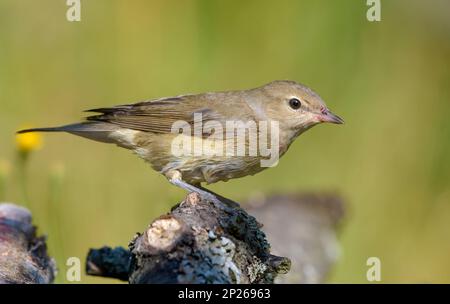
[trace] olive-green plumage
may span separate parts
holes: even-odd
[[[256,122],[254,123],[276,121],[279,126],[279,139],[278,154],[282,156],[296,137],[313,126],[321,122],[342,123],[342,119],[330,112],[320,97],[308,87],[292,81],[275,81],[257,88],[239,91],[217,92],[171,97],[112,107],[89,110],[101,114],[88,117],[86,122],[54,128],[44,128],[24,130],[19,132],[42,131],[63,131],[106,143],[112,143],[131,150],[150,163],[153,168],[167,177],[178,186],[191,190],[190,185],[197,185],[202,182],[212,183],[254,174],[264,169],[259,160],[265,158],[261,154],[240,156],[212,155],[174,155],[171,144],[179,134],[173,132],[172,128],[177,121],[185,121],[190,125],[194,125],[195,115],[201,114],[203,124],[210,122],[218,122],[224,126],[229,121]],[[206,141],[211,134],[203,132],[199,136]],[[200,134],[191,134],[193,139]],[[181,185],[173,181],[181,181]]]

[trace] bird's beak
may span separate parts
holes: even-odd
[[[343,124],[344,122],[344,120],[340,117],[333,113],[329,110],[325,108],[323,109],[322,109],[320,114],[319,114],[318,118],[320,122],[325,122],[337,124]]]

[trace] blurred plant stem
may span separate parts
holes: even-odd
[[[0,160],[0,201],[2,201],[6,200],[6,186],[10,170],[10,166],[8,162],[5,160]]]
[[[4,201],[6,198],[6,177],[1,171],[0,173],[0,201]]]
[[[42,138],[39,133],[31,132],[32,133],[16,134],[17,158],[18,182],[23,200],[23,205],[30,208],[30,202],[28,194],[27,183],[27,168],[28,160],[32,151],[38,150],[42,145]],[[24,126],[25,129],[28,126]]]
[[[49,226],[49,251],[55,259],[58,265],[65,265],[65,252],[64,239],[62,236],[62,230],[63,224],[61,219],[63,212],[60,207],[62,202],[62,197],[64,178],[64,165],[57,163],[52,165],[49,177],[49,188],[47,206],[47,215]],[[64,283],[64,279],[63,274],[65,273],[59,270],[54,281],[57,283]]]
[[[27,185],[27,165],[29,157],[29,152],[27,151],[20,151],[19,149],[18,153],[17,162],[17,179],[19,188],[22,198],[22,205],[30,209],[30,204]]]

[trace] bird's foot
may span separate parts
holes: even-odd
[[[190,192],[195,192],[199,194],[201,198],[214,204],[215,207],[228,213],[232,213],[235,209],[227,205],[227,202],[220,199],[213,193],[210,192],[203,188],[195,186],[186,182],[181,179],[181,174],[177,171],[170,177],[169,181],[173,184]]]

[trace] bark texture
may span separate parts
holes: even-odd
[[[32,224],[32,218],[30,213],[27,209],[8,203],[0,203],[0,283],[21,284],[44,284],[53,282],[56,272],[56,267],[53,259],[48,256],[44,236],[36,237],[36,229]]]
[[[226,211],[203,199],[196,193],[190,193],[182,203],[174,207],[170,213],[162,216],[152,222],[142,234],[137,234],[129,245],[129,250],[105,248],[90,250],[87,260],[87,270],[88,274],[127,279],[131,284],[152,283],[272,283],[278,274],[288,272],[290,268],[290,259],[272,255],[264,233],[260,229],[261,225],[249,214],[235,204],[231,211]]]

